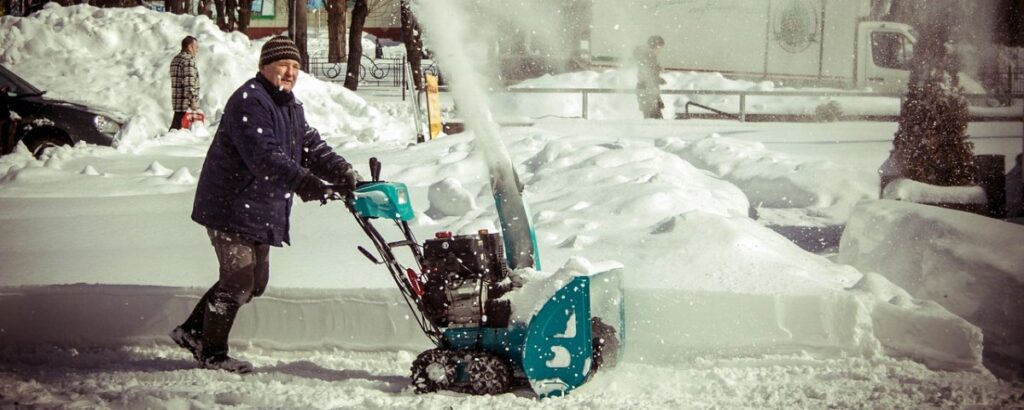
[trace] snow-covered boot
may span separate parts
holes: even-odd
[[[205,369],[220,370],[242,374],[253,372],[253,365],[249,362],[241,360],[225,355],[222,356],[206,358],[200,361],[200,366]]]
[[[217,369],[243,373],[252,370],[252,365],[247,362],[239,361],[228,356],[228,337],[241,304],[229,293],[217,291],[208,302],[204,315],[200,355],[201,367],[209,369]]]
[[[197,361],[200,360],[200,349],[201,335],[194,332],[185,330],[182,326],[177,326],[170,334],[171,339],[179,346],[189,351]]]
[[[190,330],[197,335],[202,333],[205,311],[207,310],[208,304],[219,287],[219,280],[211,288],[207,290],[197,303],[189,316],[181,326],[182,328]]]

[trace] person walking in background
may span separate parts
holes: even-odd
[[[264,292],[269,280],[269,248],[289,243],[289,222],[293,191],[304,201],[322,200],[336,194],[348,194],[361,178],[350,163],[334,151],[306,121],[303,108],[292,92],[297,79],[301,58],[295,43],[287,37],[278,36],[271,39],[262,47],[258,73],[239,87],[229,98],[219,127],[213,138],[200,174],[191,218],[205,227],[219,263],[219,279],[202,297],[186,320],[170,334],[175,343],[191,352],[202,368],[244,373],[252,371],[253,365],[229,356],[228,337],[239,308]],[[327,185],[322,178],[336,185]]]
[[[186,36],[181,43],[181,51],[172,60],[170,66],[172,109],[174,113],[169,130],[181,129],[182,120],[187,111],[200,111],[199,100],[200,83],[195,58],[198,52],[198,40],[192,36]]]
[[[375,59],[382,59],[384,56],[383,50],[383,46],[379,38],[378,37],[375,41]]]
[[[657,59],[660,52],[665,43],[663,37],[655,35],[650,37],[647,41],[646,47],[638,47],[634,52],[638,70],[637,88],[636,89],[639,106],[644,118],[651,119],[659,119],[663,118],[661,110],[665,107],[660,95],[660,85],[665,84],[665,80],[660,77],[661,67]]]

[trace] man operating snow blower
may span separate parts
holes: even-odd
[[[169,334],[175,343],[191,352],[203,368],[245,373],[253,370],[251,363],[228,356],[228,337],[239,308],[264,292],[269,278],[269,247],[289,243],[289,220],[293,191],[304,201],[321,200],[343,190],[351,191],[361,178],[350,163],[332,150],[306,122],[302,106],[292,93],[301,61],[299,50],[290,38],[279,36],[271,39],[262,47],[259,64],[259,73],[236,90],[227,102],[221,123],[207,154],[196,190],[192,219],[205,227],[219,262],[219,279],[203,296],[185,322]]]

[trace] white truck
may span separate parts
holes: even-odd
[[[666,42],[658,60],[665,69],[719,72],[728,77],[760,80],[765,79],[796,86],[822,86],[892,92],[904,90],[909,77],[908,64],[912,56],[916,39],[913,28],[905,24],[870,20],[872,0],[593,0],[589,47],[591,63],[597,65],[629,60],[633,49],[643,44],[650,35],[661,35]],[[983,92],[976,82],[961,74],[961,83],[970,92]]]

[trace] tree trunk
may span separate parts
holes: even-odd
[[[957,8],[958,2],[940,2],[919,16],[920,34],[913,57],[907,95],[901,108],[899,127],[894,139],[894,148],[891,155],[900,176],[928,184],[942,186],[961,186],[974,184],[973,144],[967,140],[966,130],[969,119],[968,103],[959,84],[959,63],[952,40],[957,38],[962,16],[970,15],[967,11]]]
[[[1000,0],[996,13],[998,17],[995,25],[993,38],[996,43],[1006,45],[1012,47],[1020,47],[1024,46],[1024,0]]]
[[[226,8],[225,12],[227,31],[233,31],[237,29],[237,18],[238,0],[226,0]]]
[[[422,51],[422,40],[418,23],[414,15],[410,9],[408,0],[402,0],[400,13],[401,17],[401,22],[402,40],[405,46],[406,50],[407,59],[410,65],[414,88],[418,91],[423,90],[423,78],[421,69]]]
[[[325,4],[328,15],[328,63],[340,63],[345,56],[345,50],[346,32],[345,30],[346,0],[327,0]]]
[[[252,8],[252,0],[237,0],[238,6],[237,30],[242,33],[248,35],[248,28],[251,20]]]
[[[192,4],[192,0],[165,0],[165,9],[170,12],[176,14],[186,14],[190,13],[191,6]]]
[[[349,35],[349,50],[347,62],[347,71],[344,86],[353,91],[357,91],[359,79],[360,62],[362,58],[362,34],[368,11],[367,0],[355,0],[355,5],[353,11]]]
[[[221,31],[230,31],[230,27],[229,27],[226,13],[225,0],[213,0],[216,13],[216,22]]]
[[[212,13],[212,0],[200,0],[198,13],[212,19],[213,18]]]
[[[296,44],[302,58],[301,65],[303,71],[309,72],[309,65],[307,47],[307,4],[306,0],[289,0],[289,23],[288,28],[290,36]]]
[[[90,0],[88,4],[98,7],[104,8],[115,7],[134,7],[140,4],[135,0]],[[65,7],[80,3],[77,1],[62,0],[57,2]]]

